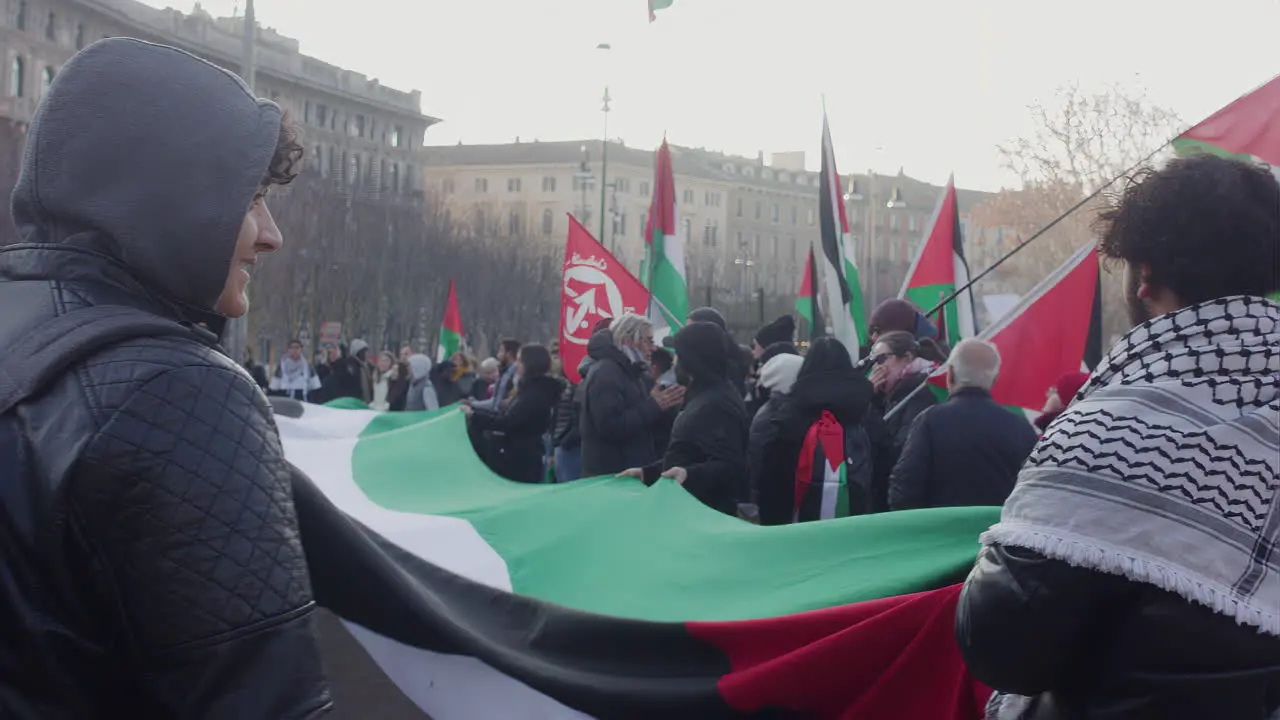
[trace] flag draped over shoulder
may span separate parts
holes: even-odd
[[[616,318],[625,313],[643,313],[649,304],[649,293],[633,275],[570,214],[562,275],[559,351],[565,376],[572,382],[580,382],[578,367],[585,356],[592,331],[601,320]]]
[[[1027,294],[1003,317],[983,330],[979,337],[994,344],[1000,353],[1002,369],[991,392],[995,401],[1031,419],[1039,415],[1048,389],[1062,374],[1096,367],[1102,356],[1100,265],[1094,246],[1090,244],[1080,249]],[[946,394],[945,367],[929,380],[931,390],[944,399]]]
[[[716,514],[669,480],[648,488],[636,481],[601,478],[560,485],[525,485],[502,480],[486,469],[465,440],[465,424],[459,412],[393,413],[337,409],[277,399],[277,418],[287,458],[295,465],[295,500],[317,602],[338,616],[386,687],[393,687],[435,720],[512,717],[565,718],[763,718],[795,713],[814,718],[899,718],[905,720],[977,720],[989,691],[970,679],[955,644],[953,627],[958,585],[976,557],[978,534],[998,518],[999,508],[955,508],[901,512],[766,529]],[[339,695],[347,681],[372,684],[372,679],[334,678]]]
[[[900,296],[927,312],[969,283],[969,272],[963,249],[963,244],[954,179],[950,177],[920,247],[906,275]],[[930,318],[940,330],[940,336],[947,344],[952,346],[960,340],[975,335],[975,319],[971,291],[964,291],[946,304],[937,314]]]
[[[451,357],[461,349],[463,332],[454,281],[451,277],[450,281],[445,312],[440,331],[437,353],[437,361],[441,362]]]
[[[820,228],[823,268],[820,272],[833,336],[842,342],[853,357],[858,358],[868,338],[863,299],[856,264],[853,260],[855,254],[847,220],[840,178],[836,165],[828,120],[824,111],[819,199]]]
[[[653,194],[645,231],[646,251],[644,281],[652,296],[648,314],[655,326],[655,337],[659,338],[673,332],[683,325],[689,310],[684,248],[686,239],[680,235],[676,209],[676,195],[670,149],[665,138],[656,155]]]

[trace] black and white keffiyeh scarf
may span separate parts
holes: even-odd
[[[1069,408],[1052,423],[1019,475],[1017,485],[1004,506],[1001,521],[982,536],[982,543],[1026,547],[1052,558],[1164,588],[1274,636],[1280,630],[1280,304],[1257,297],[1233,296],[1191,306],[1138,325],[1117,343]]]

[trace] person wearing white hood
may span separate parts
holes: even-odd
[[[430,380],[430,374],[432,367],[432,361],[428,356],[421,354],[415,354],[410,356],[408,361],[412,372],[412,381],[409,388],[405,411],[416,411],[435,410],[439,408],[436,392]]]

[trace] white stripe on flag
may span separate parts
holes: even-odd
[[[306,474],[334,505],[404,550],[431,563],[485,585],[510,592],[512,587],[507,564],[465,519],[392,511],[373,503],[354,481],[352,458],[360,434],[377,413],[372,411],[338,410],[305,403],[302,418],[276,417],[286,458]],[[387,676],[422,710],[437,720],[470,720],[474,718],[529,718],[535,720],[591,720],[589,716],[575,710],[472,657],[433,652],[406,645],[345,620],[343,624]]]

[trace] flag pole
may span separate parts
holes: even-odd
[[[980,273],[942,299],[939,303],[923,314],[928,317],[939,311],[963,293],[970,290],[974,285],[1038,238],[1046,233],[1062,221],[1098,196],[1104,191],[1121,179],[1128,176],[1146,164],[1182,134],[1166,140],[1154,150],[1134,164],[1099,187],[1025,240],[1020,243]]]

